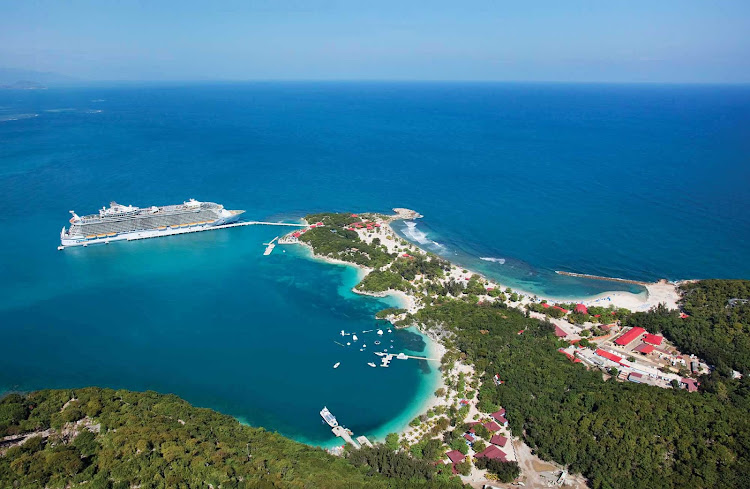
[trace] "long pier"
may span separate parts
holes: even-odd
[[[577,273],[573,272],[559,271],[554,272],[561,275],[567,276],[597,280],[617,282],[624,283],[640,285],[646,286],[651,284],[647,282],[626,279],[609,277],[599,276],[588,274]]]
[[[133,233],[129,233],[124,235],[85,241],[70,245],[58,246],[58,251],[68,247],[81,246],[85,247],[92,244],[107,244],[118,241],[131,241],[183,234],[210,231],[220,229],[254,225],[284,226],[291,227],[307,227],[307,224],[295,223],[272,222],[258,221],[245,221],[233,223],[213,226],[206,226],[160,230],[150,230]]]

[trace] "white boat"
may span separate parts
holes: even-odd
[[[342,337],[345,336],[345,331],[343,330],[342,329],[340,333]]]
[[[335,369],[339,367],[340,363],[341,362],[338,362],[334,364],[333,368]]]
[[[364,344],[363,343],[362,348],[366,348],[367,346],[368,345]]]
[[[349,346],[352,344],[349,342],[347,342],[346,345]]]
[[[384,330],[378,329],[377,332],[377,334],[382,336],[384,334],[383,331]]]
[[[368,365],[374,368],[376,367],[376,364],[372,362],[368,362]]]
[[[392,330],[389,328],[387,331],[388,333],[392,333]]]
[[[352,339],[352,340],[356,342],[357,340],[358,342],[358,338],[356,334],[353,334]]]
[[[324,405],[324,407],[320,412],[320,414],[328,425],[332,427],[334,427],[338,426],[338,423],[336,419],[328,409]]]
[[[376,345],[380,345],[380,341],[374,341],[375,346]]]

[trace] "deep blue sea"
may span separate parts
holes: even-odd
[[[339,330],[364,331],[378,327],[372,314],[394,301],[358,297],[348,291],[357,279],[354,269],[312,261],[302,250],[278,246],[271,256],[263,257],[263,243],[280,233],[278,229],[256,226],[57,252],[59,232],[72,210],[85,215],[113,201],[142,206],[170,204],[194,198],[246,210],[248,219],[294,220],[312,211],[387,211],[405,206],[423,213],[424,219],[399,225],[399,232],[423,246],[508,284],[540,295],[571,297],[618,289],[640,291],[638,287],[555,275],[560,270],[643,280],[701,278],[750,278],[750,86],[391,83],[299,83],[97,86],[36,91],[0,91],[0,224],[4,233],[0,250],[0,391],[93,385],[176,393],[197,405],[210,407],[310,443],[329,444],[332,438],[317,414],[324,404],[357,434],[380,436],[408,421],[435,383],[436,371],[424,362],[410,360],[372,370],[374,333],[361,335],[368,349],[340,347]],[[383,337],[380,347],[422,352],[426,344],[416,332],[400,331]]]

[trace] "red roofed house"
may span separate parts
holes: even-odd
[[[493,418],[497,420],[504,417],[506,413],[506,409],[502,408],[501,409],[497,411],[490,414]]]
[[[583,304],[577,304],[575,307],[574,311],[577,313],[587,314],[589,312],[588,311],[587,307]]]
[[[551,306],[547,303],[542,303],[542,307],[546,309],[550,307]]]
[[[644,342],[654,345],[658,346],[662,344],[663,338],[662,336],[651,334],[646,334],[644,337]]]
[[[501,435],[493,435],[490,440],[490,443],[498,446],[503,447],[507,444],[508,439],[505,437]]]
[[[698,391],[698,386],[697,382],[693,379],[689,378],[682,378],[681,381],[681,385],[683,385],[687,388],[688,392],[694,392]]]
[[[475,458],[479,458],[498,459],[502,461],[507,461],[506,459],[507,455],[495,445],[489,445],[487,448],[478,454],[475,455]]]
[[[489,421],[491,422],[484,423],[483,426],[488,430],[491,432],[495,432],[500,430],[501,428],[502,427],[493,421]],[[503,426],[507,426],[507,421],[506,419],[501,417],[504,422]]]
[[[557,309],[561,311],[566,314],[569,312],[568,310],[556,305],[552,307],[555,309]]]
[[[643,334],[646,330],[642,328],[638,327],[634,327],[614,341],[617,345],[624,346],[630,343]]]
[[[473,433],[465,433],[463,436],[465,439],[471,443],[473,443],[474,442],[476,438]]]
[[[561,328],[557,325],[555,325],[555,336],[562,338],[566,337],[567,335],[567,333]]]
[[[645,343],[641,343],[636,347],[632,350],[643,354],[648,354],[654,351],[655,347],[651,345]]]
[[[447,457],[451,460],[452,463],[462,463],[465,458],[465,457],[460,451],[456,450],[453,450],[446,453]]]
[[[681,313],[680,316],[680,318],[685,319],[689,317],[690,316],[685,313]]]

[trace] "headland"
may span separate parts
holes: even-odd
[[[475,458],[495,454],[504,461],[530,467],[541,462],[518,436],[511,433],[503,408],[491,413],[478,403],[478,393],[483,383],[494,381],[496,386],[503,383],[502,378],[482,379],[471,363],[466,361],[454,344],[454,334],[446,328],[426,327],[415,319],[424,308],[455,300],[476,304],[500,304],[554,324],[574,341],[585,339],[590,331],[610,330],[616,322],[636,311],[648,311],[662,304],[669,309],[677,309],[680,297],[679,284],[664,280],[654,283],[641,283],[646,291],[638,294],[621,291],[612,291],[589,297],[559,299],[532,295],[523,290],[515,289],[456,265],[399,237],[392,227],[394,221],[418,219],[423,216],[413,210],[395,207],[393,215],[373,213],[325,213],[306,216],[307,228],[288,234],[279,240],[279,244],[298,244],[306,247],[313,258],[331,263],[354,266],[360,270],[360,282],[351,289],[355,293],[380,297],[393,296],[399,299],[401,307],[383,311],[377,317],[390,321],[396,327],[416,326],[428,341],[428,357],[440,359],[440,382],[435,384],[433,393],[421,398],[411,422],[390,423],[386,429],[397,432],[397,443],[405,450],[424,445],[426,440],[444,438],[451,430],[442,414],[460,412],[460,419],[486,428],[480,431],[499,443],[489,444],[500,452],[488,451],[485,442],[479,441],[470,453]],[[462,479],[466,482],[478,484],[489,479],[487,469],[469,465]],[[466,442],[471,447],[478,435],[468,432],[456,446]],[[454,467],[466,461],[464,453],[449,458]],[[568,482],[583,483],[583,479],[569,477]],[[370,437],[383,442],[382,435]],[[639,368],[634,364],[627,367]]]

